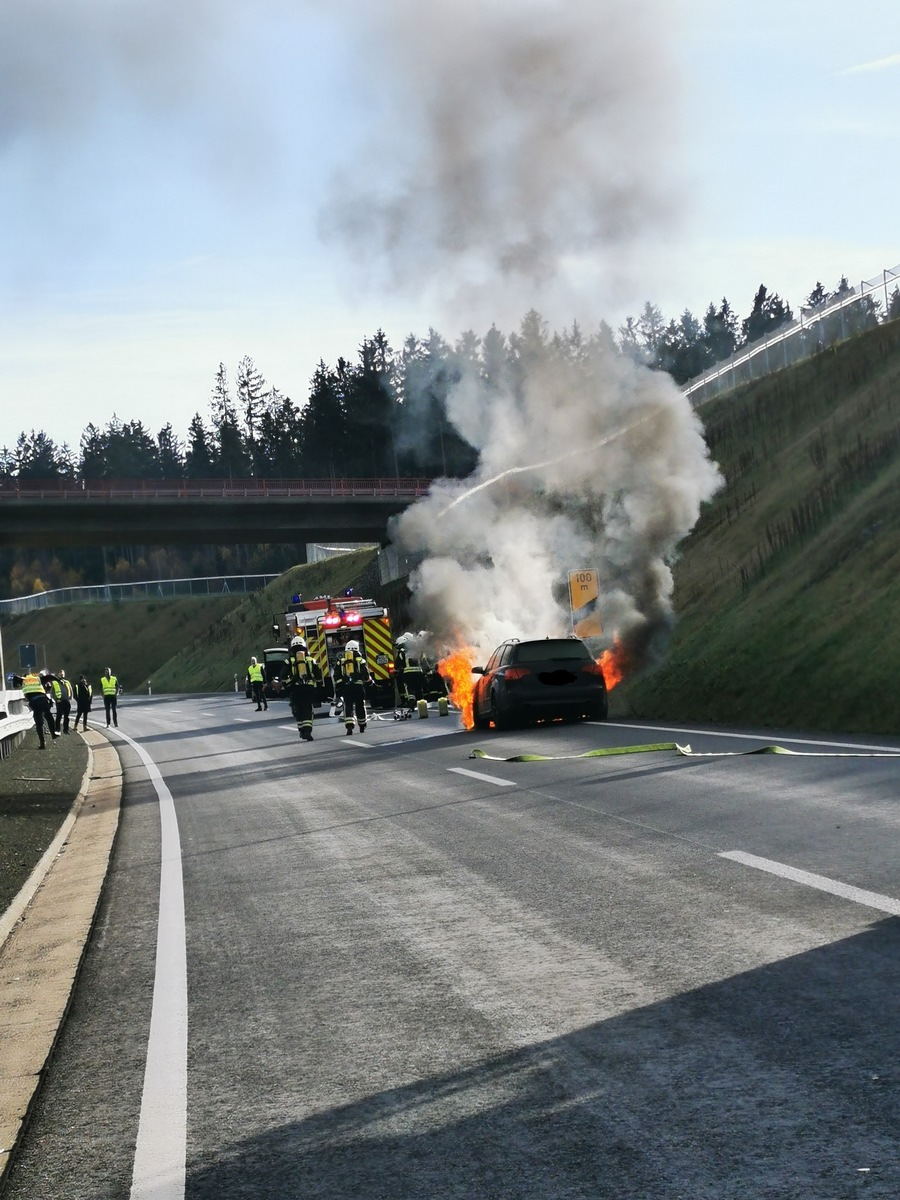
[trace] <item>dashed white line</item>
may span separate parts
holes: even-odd
[[[348,742],[349,741],[342,739],[338,744],[348,748],[354,746],[361,748],[369,749],[374,748],[372,743],[359,740],[355,738]]]
[[[447,768],[450,772],[463,775],[498,786],[519,786],[515,781],[507,780],[463,768]]]
[[[802,884],[876,910],[895,915],[900,915],[900,900],[884,895],[862,889],[775,861],[738,851],[720,852],[720,857]]]

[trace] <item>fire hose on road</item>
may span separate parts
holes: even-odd
[[[473,750],[468,757],[503,762],[525,762],[602,757],[651,752],[674,751],[681,756],[699,758],[711,758],[773,754],[778,754],[805,757],[848,758],[875,757],[900,757],[900,751],[845,751],[836,752],[814,751],[796,751],[776,745],[768,745],[748,750],[719,752],[693,751],[690,745],[682,746],[673,742],[602,748],[571,755],[561,755],[557,756],[525,753],[508,757],[494,756],[480,749]]]

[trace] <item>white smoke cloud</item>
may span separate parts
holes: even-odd
[[[454,419],[480,450],[480,467],[468,481],[438,481],[429,496],[396,519],[393,537],[408,552],[425,552],[426,558],[411,579],[416,617],[429,625],[438,643],[469,642],[484,656],[505,637],[540,637],[564,634],[570,627],[568,596],[562,586],[569,570],[598,569],[601,581],[601,614],[606,632],[622,638],[636,667],[648,664],[661,650],[673,618],[671,562],[678,543],[694,525],[702,502],[713,494],[722,480],[708,455],[697,416],[668,376],[636,364],[597,341],[576,356],[561,352],[558,344],[546,340],[533,345],[527,371],[486,395],[476,378],[464,379],[449,398]]]

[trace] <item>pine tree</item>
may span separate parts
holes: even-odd
[[[246,450],[251,474],[257,474],[259,466],[259,453],[257,442],[260,420],[265,409],[267,392],[265,380],[250,356],[244,356],[238,366],[236,379],[237,399],[237,408],[243,419],[247,434]]]
[[[188,479],[210,479],[215,474],[215,451],[211,433],[207,430],[199,413],[195,413],[188,427],[188,440],[185,455],[185,474]]]
[[[160,478],[167,480],[177,480],[183,478],[185,465],[181,443],[174,432],[171,423],[167,423],[157,434],[157,459]]]

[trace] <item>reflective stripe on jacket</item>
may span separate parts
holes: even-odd
[[[42,694],[44,690],[40,677],[34,673],[30,673],[24,677],[21,689],[24,695],[35,694]]]
[[[117,677],[113,676],[103,676],[101,680],[102,691],[104,696],[116,696],[118,685]]]

